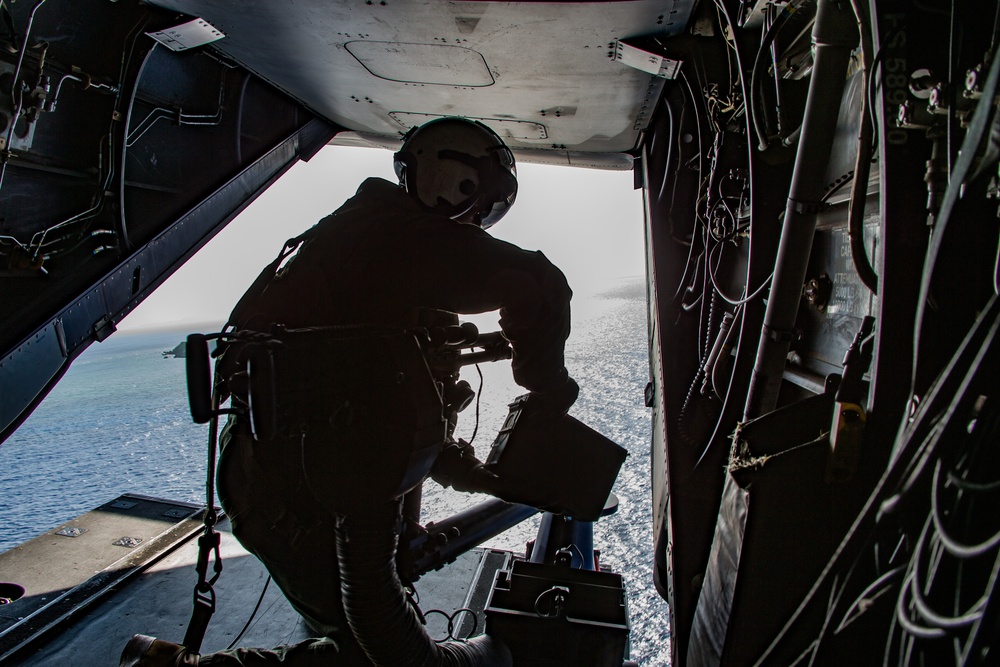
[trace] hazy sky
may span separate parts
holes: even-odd
[[[131,330],[177,324],[221,323],[261,269],[275,257],[286,239],[296,236],[342,204],[369,175],[394,180],[391,152],[379,149],[326,147],[309,162],[300,162],[250,206],[121,323],[119,330]],[[577,297],[613,288],[615,279],[644,275],[643,223],[641,191],[633,190],[633,173],[524,164],[517,164],[519,189],[515,205],[489,233],[530,250],[539,250],[564,271]]]

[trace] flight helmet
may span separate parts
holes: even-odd
[[[502,217],[513,203],[517,192],[516,170],[513,155],[496,132],[481,122],[455,117],[447,117],[430,121],[407,132],[400,150],[394,156],[394,169],[404,189],[426,208],[450,218],[478,224],[483,228],[489,228]]]

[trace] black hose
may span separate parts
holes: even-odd
[[[803,128],[795,160],[775,266],[760,339],[744,413],[746,420],[773,410],[776,404],[783,371],[794,330],[803,285],[815,233],[818,213],[822,210],[821,198],[827,182],[824,174],[834,143],[843,86],[855,41],[855,23],[835,0],[821,0],[818,4],[812,39],[815,55],[803,120]]]
[[[852,259],[859,277],[865,286],[875,295],[878,291],[878,277],[869,260],[864,243],[863,217],[868,187],[873,139],[873,127],[868,118],[869,110],[867,95],[863,94],[861,98],[860,123],[854,178],[849,207],[848,237]],[[852,0],[851,4],[858,23],[863,67],[863,91],[867,90],[868,83],[873,73],[871,52],[872,42],[869,26],[858,0]]]
[[[767,62],[763,56],[773,42],[786,21],[787,17],[780,20],[776,17],[763,35],[760,46],[751,71],[750,92],[750,102],[747,106],[750,110],[751,119],[758,139],[758,150],[763,151],[769,147],[769,136],[764,118],[765,108],[757,105],[757,90],[760,78]]]
[[[409,665],[415,667],[512,667],[510,650],[500,640],[484,635],[465,641],[451,641],[436,643],[429,637],[416,612],[410,605],[396,571],[395,560],[398,539],[395,530],[399,520],[400,506],[399,501],[390,501],[362,515],[339,517],[336,526],[336,536],[341,582],[342,603],[352,632],[370,660],[377,666]]]
[[[758,140],[758,150],[765,151],[769,146],[770,139],[763,116],[764,110],[758,106],[757,92],[760,85],[760,78],[769,61],[764,54],[769,53],[771,45],[775,42],[778,34],[784,27],[788,20],[798,9],[801,2],[788,4],[774,19],[762,37],[761,44],[752,67],[748,107]],[[775,78],[779,74],[775,72]]]

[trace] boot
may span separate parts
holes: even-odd
[[[135,635],[125,646],[120,659],[120,667],[199,667],[199,655],[191,653],[182,645],[143,635]]]

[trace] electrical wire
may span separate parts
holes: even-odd
[[[707,340],[708,334],[705,330],[710,324],[711,309],[714,305],[715,298],[714,291],[710,296],[708,287],[709,283],[709,265],[708,258],[706,255],[701,276],[701,294],[699,319],[699,323],[709,323],[704,326],[698,326],[698,338],[699,362],[703,361],[707,353]],[[708,246],[707,237],[704,241],[706,249]],[[706,235],[709,233],[706,229],[702,234]]]
[[[712,257],[716,250],[719,249],[719,258],[715,267],[709,270],[709,274],[711,281],[716,293],[725,301],[731,305],[736,306],[742,306],[760,297],[769,286],[773,277],[773,271],[766,280],[747,296],[744,288],[744,296],[737,298],[727,295],[717,282],[716,272],[721,261],[722,249],[725,243],[720,242],[709,251],[709,264],[711,264]]]
[[[257,602],[246,623],[238,634],[226,649],[229,650],[233,649],[249,628],[257,613],[263,601],[269,585],[272,579],[270,575],[268,575]]]
[[[735,240],[737,236],[749,229],[749,221],[741,226],[738,211],[742,210],[747,197],[747,184],[745,179],[742,180],[740,190],[736,212],[731,208],[728,200],[734,198],[732,195],[728,196],[723,192],[723,183],[727,180],[737,180],[733,174],[729,173],[716,181],[716,192],[717,198],[709,213],[713,220],[720,216],[715,215],[721,206],[731,223],[727,229],[721,230],[705,221],[702,223],[709,226],[713,238],[719,242]]]
[[[998,33],[1000,33],[1000,3],[997,3],[997,7],[995,12],[994,19],[993,30],[991,35],[990,46],[987,52],[991,55],[996,48],[998,40]]]
[[[696,119],[695,126],[697,131],[696,136],[697,140],[698,160],[698,174],[700,179],[703,173],[703,159],[704,155],[703,144],[703,140],[701,132],[701,124]],[[688,93],[688,98],[696,108],[697,104],[693,89],[683,69],[680,74],[681,79]]]
[[[116,155],[115,140],[118,132],[114,118],[118,115],[128,118],[131,113],[134,96],[129,101],[129,107],[126,111],[122,109],[122,91],[124,91],[126,77],[131,66],[139,40],[145,27],[151,19],[150,14],[145,14],[135,25],[124,41],[127,46],[123,49],[119,77],[118,91],[115,102],[115,114],[112,118],[106,138],[108,151],[108,164],[103,191],[109,191],[116,175]],[[128,235],[127,223],[123,210],[119,220],[119,246],[125,250],[133,247]],[[155,41],[145,55],[147,59],[155,52],[159,43]],[[120,195],[124,198],[124,181],[119,188]]]
[[[957,15],[957,2],[953,0],[949,4],[949,30],[948,37],[949,41],[946,74],[948,84],[945,93],[947,97],[946,133],[947,148],[946,155],[949,180],[954,171],[956,164],[955,145],[957,141],[956,130],[956,84],[957,62],[961,48],[962,32]]]
[[[696,257],[694,253],[696,245],[700,239],[695,228],[691,234],[691,238],[687,245],[688,251],[682,274],[677,283],[677,286],[671,300],[672,303],[678,302],[679,297],[683,302],[682,293],[689,284],[688,276],[691,271],[696,269],[697,263],[704,252],[703,249]]]
[[[675,303],[680,296],[687,283],[688,274],[691,267],[698,235],[693,230],[689,241],[685,242],[672,234],[671,238],[689,248],[683,272],[679,280],[671,302]],[[680,75],[688,95],[684,98],[685,102],[681,110],[681,118],[678,125],[683,125],[684,116],[688,99],[696,110],[698,102],[694,96],[693,88],[683,70]],[[701,135],[701,124],[696,113],[695,122],[697,141],[698,177],[700,184],[702,180],[702,163],[703,155]],[[671,204],[668,211],[672,211],[676,197],[679,178],[675,175],[671,196]],[[670,142],[676,141],[673,135],[673,110],[667,102],[667,109],[670,116],[670,134],[668,138]],[[675,173],[679,173],[681,166],[681,152],[678,146],[677,155],[678,164]],[[665,184],[670,165],[666,162],[665,166],[664,179]],[[695,205],[696,218],[699,203],[697,201]]]
[[[935,628],[919,625],[914,621],[909,618],[909,614],[905,602],[905,596],[899,595],[897,602],[895,619],[906,633],[916,638],[925,639],[942,639],[946,634],[944,630],[940,628]],[[909,579],[904,583],[903,590],[908,590]]]
[[[698,306],[704,294],[704,291],[697,292],[698,280],[697,280],[700,270],[702,261],[705,256],[705,252],[703,251],[695,257],[695,262],[691,272],[691,278],[687,285],[684,283],[678,284],[678,292],[674,297],[681,296],[681,300],[680,307],[683,312],[692,312],[694,308]],[[697,297],[692,302],[686,302],[687,295],[697,293]],[[682,295],[681,293],[682,288],[684,290]]]
[[[902,426],[896,439],[899,444],[884,473],[838,547],[797,607],[755,664],[761,664],[774,657],[774,653],[792,633],[807,610],[812,608],[819,594],[830,587],[837,574],[847,568],[852,569],[870,546],[878,528],[900,513],[901,498],[915,488],[928,461],[943,437],[965,432],[965,424],[954,419],[961,405],[967,407],[971,398],[979,393],[976,388],[988,385],[992,377],[984,370],[993,367],[1000,352],[1000,297],[994,296],[983,310],[979,318],[951,360],[927,393],[916,412]],[[917,625],[909,619],[905,605],[901,609],[898,601],[886,645],[886,663],[894,646],[893,633],[897,624],[908,632],[929,633],[935,637],[944,637],[943,632]],[[899,638],[900,652],[912,653],[914,643],[904,636]]]
[[[992,104],[980,102],[974,110],[964,141],[942,201],[935,231],[927,247],[921,279],[914,329],[917,335],[913,349],[913,374],[912,383],[916,380],[921,349],[920,338],[929,304],[939,256],[946,240],[953,236],[953,213],[963,190],[967,179],[971,175],[978,149],[988,130],[992,113]],[[994,54],[983,88],[982,100],[993,100],[1000,84],[1000,50]],[[912,393],[919,393],[914,386]]]
[[[484,377],[479,364],[476,364],[475,367],[479,377],[479,388],[476,394],[475,421],[473,432],[468,442],[470,445],[474,442],[479,430],[480,422],[480,415],[481,399],[484,382]]]
[[[905,570],[905,566],[898,566],[880,576],[863,590],[848,607],[834,633],[839,633],[865,613],[867,607],[884,594],[890,590],[889,584]],[[857,610],[856,614],[852,613]]]
[[[712,343],[714,326],[718,300],[717,295],[713,292],[707,303],[708,309],[707,315],[703,317],[704,325],[704,339],[700,341],[699,352],[699,365],[704,364],[708,357]],[[708,268],[708,262],[706,262],[706,271]]]
[[[1000,530],[982,541],[971,544],[960,541],[953,532],[954,526],[964,515],[966,528],[981,533],[983,513],[993,506],[994,501],[987,500],[977,504],[982,495],[1000,489],[998,482],[971,481],[965,478],[972,470],[994,470],[996,461],[995,445],[999,421],[994,395],[976,397],[981,390],[978,384],[959,391],[956,395],[975,398],[972,409],[949,410],[940,420],[954,426],[935,429],[931,434],[938,445],[915,466],[914,476],[928,478],[929,510],[914,544],[895,609],[896,621],[903,632],[898,642],[903,657],[918,655],[923,659],[942,653],[941,643],[923,645],[917,641],[950,639],[956,665],[964,664],[979,640],[979,629],[995,592],[1000,562]],[[982,594],[975,601],[965,602],[963,594],[970,590],[966,570],[985,580]],[[936,590],[935,603],[940,606],[952,591],[951,610],[943,611],[933,607],[928,597]],[[955,488],[954,499],[947,508],[942,502],[941,491],[946,487]],[[975,360],[975,368],[997,364],[995,357]],[[955,457],[958,462],[946,473],[943,457]],[[935,457],[932,474],[926,475],[927,459]],[[911,479],[907,485],[910,492],[924,487]],[[941,581],[942,572],[947,572],[953,581]],[[985,341],[985,346],[995,346],[994,337]],[[993,551],[993,558],[985,562],[980,559]],[[968,397],[962,404],[968,406]]]
[[[920,588],[923,579],[921,571],[921,564],[926,546],[932,539],[943,546],[937,531],[937,522],[932,520],[933,512],[926,521],[920,535],[917,539],[914,553],[912,557],[910,569],[900,597],[905,598],[908,590],[910,599],[917,614],[932,628],[947,631],[970,625],[981,618],[984,609],[989,598],[988,592],[983,595],[967,610],[952,616],[946,616],[932,610]],[[935,531],[933,538],[929,538],[929,530],[932,526]]]
[[[962,544],[945,529],[943,523],[939,497],[940,476],[941,460],[937,459],[932,476],[931,493],[931,516],[937,537],[949,554],[958,558],[972,558],[981,556],[1000,545],[1000,530],[984,541],[977,544]]]
[[[949,471],[947,475],[947,479],[948,483],[960,489],[975,491],[993,491],[1000,490],[1000,480],[987,483],[976,483],[957,477],[953,472]]]
[[[770,29],[775,26],[778,15],[774,6],[768,6],[763,13],[763,20],[760,46],[755,58],[753,74],[757,72],[757,63],[762,62],[765,52],[771,56],[770,63],[774,73],[774,87],[776,95],[780,86],[778,79],[778,70],[776,66],[775,45],[777,32]],[[764,94],[763,85],[760,83],[760,100],[756,100],[755,96],[758,91],[756,78],[752,76],[750,93],[752,102],[759,101],[759,105],[754,107],[753,112],[754,128],[758,136],[758,147],[761,151],[770,138],[768,130],[770,110],[768,105],[763,99]],[[780,136],[780,108],[775,109],[777,129],[774,136]]]
[[[848,585],[860,561],[857,558],[843,574],[843,578],[838,574],[834,574],[827,602],[823,623],[814,641],[806,652],[812,654],[809,663],[810,667],[815,664],[818,657],[823,654],[824,640],[829,634],[831,624],[836,616],[836,612],[848,589]],[[796,446],[793,450],[808,446],[812,444],[825,444],[826,439],[821,437],[812,443]]]
[[[671,158],[676,139],[674,135],[674,113],[672,107],[669,102],[665,99],[664,104],[667,114],[668,126],[666,138],[667,144],[667,154],[664,163],[664,170],[663,179],[657,195],[657,202],[663,201],[665,189],[667,185],[667,175],[669,174]]]
[[[733,56],[737,51],[734,41],[734,28],[729,21],[728,13],[726,13],[726,22],[728,26],[728,30],[723,28],[722,9],[721,3],[716,0],[716,13],[719,26],[723,35],[723,40],[728,48],[726,50],[726,59],[729,75],[728,79],[730,86],[730,94],[735,89],[736,79],[733,74],[733,69],[732,62]]]
[[[721,302],[729,300],[716,283],[717,263],[713,265],[710,250],[719,239],[731,240],[748,229],[750,225],[741,225],[739,216],[746,196],[745,183],[737,196],[726,195],[725,188],[727,178],[733,178],[732,173],[716,179],[715,165],[720,158],[721,144],[730,133],[727,128],[746,112],[746,102],[740,93],[739,47],[735,40],[735,29],[724,6],[716,2],[716,17],[720,31],[725,34],[725,52],[726,64],[721,79],[728,71],[728,86],[711,83],[705,74],[701,54],[696,54],[692,60],[693,68],[681,73],[682,90],[697,113],[697,148],[698,194],[694,207],[695,230],[692,234],[682,275],[673,297],[681,312],[692,313],[698,308],[698,334],[695,343],[699,357],[698,369],[688,388],[677,419],[678,434],[687,444],[702,445],[701,436],[692,433],[692,427],[700,426],[705,418],[716,420],[722,415],[716,412],[719,381],[715,376],[722,364],[711,367],[712,377],[706,378],[705,361],[718,334],[719,314],[726,309]],[[706,145],[714,152],[712,173],[705,173]],[[714,134],[714,142],[706,144],[702,134],[702,123]],[[700,388],[706,389],[707,403],[696,404]],[[726,334],[727,341],[738,334],[738,326]],[[678,151],[678,172],[683,158]],[[705,414],[696,411],[696,407],[708,409]],[[714,395],[707,394],[708,385]]]
[[[872,124],[873,132],[873,136],[880,136],[880,132],[878,119],[876,111],[878,107],[875,96],[876,90],[880,87],[881,83],[880,75],[882,75],[881,64],[885,54],[884,44],[890,43],[895,39],[897,34],[903,30],[901,25],[890,30],[880,42],[879,48],[872,58],[871,65],[871,74],[867,78],[867,90],[865,91],[868,101],[869,119]]]
[[[759,107],[758,90],[762,87],[759,80],[769,59],[765,54],[770,54],[770,47],[793,14],[801,8],[808,0],[792,0],[772,22],[763,36],[751,72],[751,79],[749,88],[747,109],[758,140],[758,149],[762,151],[769,149],[771,137],[768,132],[763,115],[763,109]],[[779,73],[775,72],[775,78]]]
[[[719,371],[724,365],[722,362],[722,354],[727,350],[732,349],[731,341],[738,336],[738,327],[736,323],[742,313],[743,306],[739,305],[732,315],[728,330],[719,356],[708,371],[708,380],[713,392],[719,399],[724,401],[728,394],[729,386],[727,385],[725,393],[719,389],[722,385],[718,377]]]

